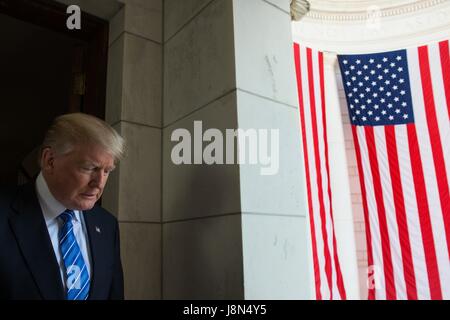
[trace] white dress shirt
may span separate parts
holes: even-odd
[[[56,258],[59,265],[62,282],[65,290],[66,289],[65,276],[65,268],[59,244],[59,232],[62,228],[63,224],[62,220],[57,218],[62,213],[67,209],[58,201],[57,201],[51,193],[41,171],[36,181],[36,189],[38,198],[43,214]],[[90,253],[88,243],[88,237],[87,230],[82,212],[74,209],[75,217],[73,221],[73,231],[79,246],[89,274],[92,275]]]

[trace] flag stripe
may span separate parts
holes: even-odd
[[[372,173],[375,195],[381,239],[383,261],[386,290],[386,299],[391,300],[396,298],[396,291],[393,271],[392,258],[388,228],[386,218],[386,213],[382,190],[379,167],[376,151],[377,146],[376,146],[373,129],[372,127],[365,127],[365,133],[371,172]]]
[[[431,79],[427,45],[418,48],[420,63],[420,71],[425,104],[426,116],[434,164],[439,192],[440,203],[444,221],[446,240],[447,238],[447,245],[448,255],[450,259],[450,246],[448,245],[450,242],[450,194],[443,153],[440,135],[437,121],[435,104]]]
[[[384,265],[382,254],[382,247],[380,230],[377,212],[377,205],[375,197],[374,187],[367,147],[364,127],[358,127],[357,130],[359,145],[362,161],[362,170],[361,174],[365,180],[368,210],[368,215],[370,227],[372,233],[373,247],[373,264],[368,267],[373,269],[373,276],[375,288],[375,299],[386,299],[385,278],[383,275]]]
[[[362,199],[365,225],[367,250],[368,262],[369,267],[374,265],[373,258],[372,240],[371,229],[369,221],[368,205],[367,204],[366,189],[364,179],[364,172],[363,174],[361,155],[359,144],[358,136],[356,132],[356,127],[352,125],[352,132],[355,149],[357,164],[358,168]],[[369,280],[368,291],[368,300],[375,300],[375,288]]]
[[[417,204],[417,199],[415,190],[409,150],[407,126],[396,126],[396,139],[399,162],[400,177],[404,195],[404,201],[409,234],[411,243],[414,272],[416,280],[418,299],[430,299],[430,292],[428,282],[426,259],[425,258],[423,239]]]
[[[416,300],[417,296],[416,281],[414,272],[408,227],[406,216],[405,205],[402,183],[400,177],[400,166],[398,158],[398,154],[395,127],[393,126],[386,126],[385,130],[386,148],[389,165],[389,170],[392,183],[393,205],[394,203],[398,229],[398,236],[401,244],[400,248],[401,250],[404,279],[406,287],[407,298]]]
[[[422,166],[421,158],[415,125],[407,124],[411,165],[412,170],[419,214],[422,237],[425,253],[430,293],[431,299],[442,299],[438,269],[435,248],[428,203],[427,192],[425,185],[424,174]]]
[[[330,252],[328,242],[328,236],[326,228],[326,221],[322,185],[322,180],[320,166],[320,162],[318,146],[319,141],[318,136],[316,112],[316,107],[314,89],[314,78],[312,64],[312,50],[307,47],[307,58],[310,101],[310,105],[312,129],[316,175],[318,190],[319,203],[323,242],[324,246],[325,268],[328,286],[331,293],[330,295],[332,298],[332,286],[331,263]]]
[[[330,177],[329,161],[327,131],[326,110],[325,93],[324,72],[324,68],[323,53],[319,51],[320,85],[321,90],[322,112],[322,124],[324,132],[323,134],[323,138],[325,149],[325,159],[327,178],[328,183],[327,188],[328,196],[330,204],[330,216],[333,227],[334,225],[332,199]],[[333,239],[333,257],[336,271],[337,275],[337,283],[340,296],[342,299],[346,299],[346,294],[344,286],[343,278],[341,270],[337,253],[337,245],[336,238],[333,228],[331,231]]]
[[[443,41],[439,43],[440,51],[440,56],[442,73],[445,91],[445,93],[447,104],[447,110],[449,119],[450,121],[450,72],[449,74],[450,66],[450,58],[449,41],[447,40],[448,41]]]
[[[311,235],[313,259],[314,271],[316,297],[317,301],[322,299],[320,290],[321,284],[319,265],[317,254],[317,249],[315,229],[313,210],[311,191],[311,183],[309,171],[308,152],[306,136],[305,117],[304,112],[303,93],[302,86],[301,67],[300,48],[298,44],[294,44],[294,51],[296,70],[297,83],[298,91],[299,103],[299,107],[301,127],[303,147],[304,160],[306,179],[308,200],[308,204],[310,221],[310,231]]]

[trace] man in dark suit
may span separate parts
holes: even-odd
[[[103,121],[88,115],[78,113],[66,115],[56,118],[46,135],[42,146],[40,159],[41,171],[36,181],[13,190],[5,191],[0,194],[0,299],[65,299],[70,300],[103,299],[123,299],[123,275],[120,254],[119,231],[117,219],[104,209],[95,204],[102,194],[109,174],[123,155],[124,139],[110,126]]]

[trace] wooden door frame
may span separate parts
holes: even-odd
[[[85,79],[86,86],[82,110],[79,111],[97,116],[105,120],[107,70],[108,50],[109,22],[82,11],[81,18],[81,30],[69,30],[66,26],[66,22],[69,15],[66,12],[67,6],[61,3],[50,0],[0,0],[0,13],[58,32],[75,39],[81,40],[87,44],[87,49],[85,63],[86,81]]]

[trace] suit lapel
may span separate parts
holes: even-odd
[[[30,183],[23,187],[19,192],[12,206],[16,213],[10,217],[10,224],[25,259],[35,281],[44,299],[65,299],[64,290],[61,281],[60,270],[54,252],[43,215],[35,192],[34,183]]]
[[[107,283],[105,272],[106,265],[105,264],[106,259],[104,250],[105,246],[101,231],[102,224],[96,212],[95,206],[93,209],[83,212],[83,214],[87,229],[91,253],[91,262],[92,266],[91,285],[89,297],[90,300],[104,299],[101,293]]]

